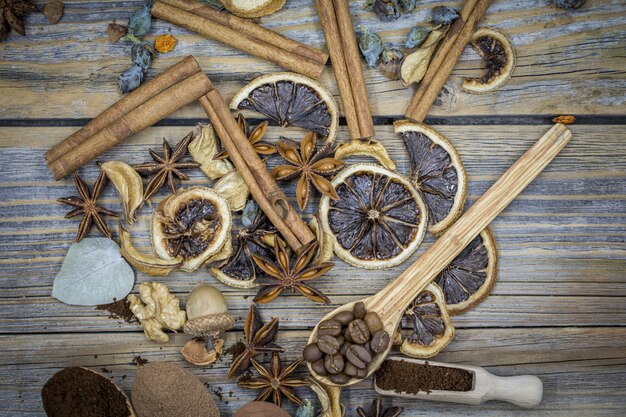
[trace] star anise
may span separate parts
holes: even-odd
[[[281,239],[277,237],[275,241],[275,255],[273,260],[258,256],[253,254],[253,261],[268,275],[269,283],[262,283],[254,301],[261,303],[268,303],[272,301],[286,289],[296,290],[312,301],[329,304],[330,300],[320,291],[304,283],[321,276],[328,272],[335,265],[330,262],[317,263],[315,257],[318,251],[318,242],[314,241],[306,245],[293,264],[290,260],[290,256]]]
[[[272,355],[270,369],[266,368],[254,359],[251,360],[254,367],[259,374],[259,378],[252,378],[247,380],[239,381],[238,385],[245,388],[262,389],[261,393],[256,397],[255,401],[265,401],[269,399],[276,405],[280,407],[283,395],[298,405],[302,404],[302,401],[292,389],[293,387],[308,386],[309,382],[302,379],[290,378],[290,376],[301,363],[304,359],[300,358],[283,369],[282,366],[279,353],[275,352]]]
[[[377,396],[373,401],[369,413],[365,411],[363,407],[358,407],[356,411],[359,417],[397,417],[404,411],[404,407],[394,406],[383,410],[381,397]]]
[[[251,303],[244,325],[244,338],[245,350],[234,359],[229,370],[227,377],[230,378],[241,373],[249,368],[251,359],[262,353],[277,352],[284,352],[283,348],[275,344],[275,342],[278,332],[279,318],[274,318],[269,322],[264,325],[255,305]]]
[[[261,123],[250,132],[245,117],[240,113],[237,120],[239,128],[241,129],[248,139],[248,140],[258,155],[268,155],[276,153],[276,147],[268,142],[261,141],[267,129],[268,124],[267,120]],[[228,152],[224,150],[213,158],[215,159],[224,159],[229,157]]]
[[[137,172],[143,175],[152,175],[156,174],[150,181],[144,192],[144,200],[148,200],[158,192],[166,181],[172,194],[176,192],[176,187],[174,181],[174,175],[182,180],[189,180],[189,177],[179,170],[199,167],[200,164],[193,162],[179,162],[186,156],[189,143],[195,138],[192,131],[178,143],[173,151],[165,137],[163,140],[163,156],[158,155],[154,150],[150,149],[149,152],[154,161],[149,163],[140,164],[133,167]]]
[[[23,17],[28,13],[38,11],[38,9],[32,0],[0,0],[0,41],[6,39],[11,29],[15,30],[19,35],[25,36],[25,29],[23,21]]]
[[[71,218],[79,214],[83,215],[78,231],[76,242],[80,242],[88,232],[94,222],[101,233],[111,239],[111,233],[102,217],[104,215],[119,217],[118,213],[97,205],[97,201],[104,187],[106,180],[106,174],[102,171],[94,184],[92,193],[89,188],[76,172],[73,175],[76,188],[81,196],[74,196],[59,198],[57,201],[77,208],[65,214],[65,218]]]
[[[296,192],[297,201],[301,210],[305,209],[309,201],[311,185],[323,194],[333,199],[338,199],[334,186],[325,177],[333,175],[344,166],[344,162],[328,156],[331,152],[330,144],[323,147],[319,150],[316,149],[316,136],[315,132],[310,132],[302,140],[299,147],[296,142],[283,139],[277,143],[276,148],[281,155],[290,165],[281,165],[274,168],[270,173],[275,179],[280,181],[293,179],[299,176]]]

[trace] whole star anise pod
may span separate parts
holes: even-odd
[[[330,153],[330,144],[323,147],[318,151],[316,147],[317,135],[313,132],[309,132],[302,140],[299,146],[294,142],[283,139],[277,143],[276,147],[281,156],[291,165],[281,165],[274,168],[270,173],[275,179],[281,181],[300,177],[296,190],[296,197],[301,210],[305,209],[309,201],[311,186],[315,187],[318,191],[333,199],[338,199],[334,186],[325,177],[333,175],[344,166],[344,162],[331,157],[327,157]]]
[[[245,117],[241,114],[239,114],[237,120],[239,128],[241,129],[248,139],[248,140],[258,155],[268,155],[276,153],[276,147],[268,142],[261,141],[267,129],[268,124],[267,120],[261,123],[250,132]],[[224,150],[213,158],[215,159],[224,159],[229,157],[228,152]]]
[[[237,375],[249,368],[251,359],[262,353],[277,352],[284,352],[283,348],[275,344],[275,342],[278,332],[279,318],[274,318],[269,322],[264,325],[255,305],[251,303],[244,325],[244,338],[245,350],[234,359],[228,372],[227,379]]]
[[[144,192],[144,201],[149,199],[157,193],[162,187],[166,181],[172,194],[176,192],[176,187],[174,181],[174,175],[182,180],[189,180],[189,177],[179,170],[199,167],[200,164],[193,162],[180,162],[187,153],[188,145],[195,138],[192,131],[178,143],[173,151],[165,137],[163,140],[163,156],[158,155],[154,150],[150,149],[149,152],[154,161],[153,162],[132,166],[136,171],[143,175],[155,175],[150,181]]]
[[[293,292],[297,291],[312,301],[329,304],[330,300],[320,291],[304,283],[321,276],[328,272],[335,265],[330,262],[316,263],[315,257],[318,247],[317,241],[313,241],[305,246],[295,262],[291,262],[289,253],[281,239],[277,237],[275,241],[274,260],[272,260],[252,254],[253,260],[268,276],[269,283],[262,283],[254,301],[261,303],[268,303],[272,301],[285,290],[290,288]]]
[[[369,413],[365,411],[362,407],[358,407],[356,411],[359,417],[397,417],[404,411],[403,407],[396,406],[383,409],[381,397],[377,396],[373,401]]]
[[[259,374],[259,378],[252,378],[247,380],[239,381],[238,385],[241,387],[255,389],[262,389],[261,393],[256,397],[255,401],[265,401],[269,399],[276,405],[280,407],[283,395],[298,405],[302,404],[302,401],[292,389],[293,387],[308,386],[309,382],[302,379],[290,378],[290,376],[301,363],[304,359],[300,358],[283,369],[282,366],[279,353],[275,352],[272,355],[270,368],[268,369],[254,359],[251,360],[254,367]]]
[[[65,218],[71,218],[79,214],[83,215],[76,238],[76,242],[80,242],[88,232],[94,222],[101,233],[111,239],[111,233],[102,217],[104,215],[109,215],[115,217],[119,217],[118,213],[97,205],[97,201],[104,187],[106,180],[106,175],[102,170],[94,185],[91,193],[87,185],[75,171],[73,175],[75,185],[81,197],[75,196],[60,198],[57,201],[77,208],[65,214]]]
[[[23,17],[28,13],[38,11],[38,9],[32,0],[0,0],[0,41],[6,39],[11,29],[15,30],[19,35],[25,36],[25,29],[23,21]]]

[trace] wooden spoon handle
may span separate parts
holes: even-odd
[[[481,198],[466,212],[415,262],[397,278],[378,293],[369,299],[367,304],[377,311],[387,326],[397,326],[397,322],[412,300],[502,211],[548,164],[564,147],[572,137],[571,132],[562,124],[556,124],[503,174]]]

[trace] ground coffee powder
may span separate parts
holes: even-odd
[[[103,376],[84,368],[76,367],[69,367],[58,372],[49,379],[42,389],[42,397],[44,409],[48,417],[129,417],[130,413],[126,398],[113,382]]]
[[[434,366],[427,364],[422,364],[414,363],[402,360],[386,360],[376,373],[376,385],[383,390],[392,390],[398,392],[405,392],[411,394],[415,394],[421,391],[429,392],[433,390],[460,391],[471,391],[473,384],[473,373],[462,369]]]
[[[116,301],[112,303],[100,305],[96,305],[96,310],[107,311],[110,313],[109,318],[114,319],[121,319],[128,323],[133,323],[138,321],[134,316],[131,310],[128,302],[126,298]]]

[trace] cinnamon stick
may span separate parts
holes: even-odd
[[[482,19],[492,0],[467,0],[459,18],[453,25],[439,48],[406,111],[405,116],[413,121],[422,122],[460,57],[475,31],[478,24]],[[468,14],[467,18],[463,20],[464,14]]]
[[[75,148],[83,142],[106,127],[114,121],[163,91],[194,74],[201,72],[201,69],[196,60],[192,56],[188,56],[162,73],[150,80],[144,83],[138,88],[121,99],[93,119],[83,127],[49,150],[45,155],[46,161],[50,164],[63,155]]]
[[[285,239],[289,246],[296,251],[300,250],[302,246],[314,240],[315,236],[291,206],[262,161],[237,124],[218,90],[213,90],[199,99],[209,118],[216,132],[233,163],[247,185],[253,197],[263,211]]]
[[[220,21],[212,20],[213,13],[205,11],[203,15],[195,14],[161,1],[155,1],[151,11],[152,15],[200,34],[261,58],[275,63],[296,72],[315,78],[319,77],[327,61],[316,61],[293,51],[293,46],[287,47],[281,38],[280,42],[268,41],[270,36],[275,39],[276,36],[269,35],[264,31],[272,32],[267,29],[262,30],[263,35],[258,38],[245,34],[241,30],[223,24],[224,18]],[[248,28],[255,23],[249,22],[245,25],[248,29],[248,33],[256,32]],[[255,31],[262,31],[260,27]],[[194,10],[198,11],[199,5]]]
[[[151,126],[171,113],[196,100],[214,88],[205,73],[200,72],[189,77],[168,88],[114,121],[106,127],[49,164],[49,169],[57,180],[65,176],[127,138]]]

